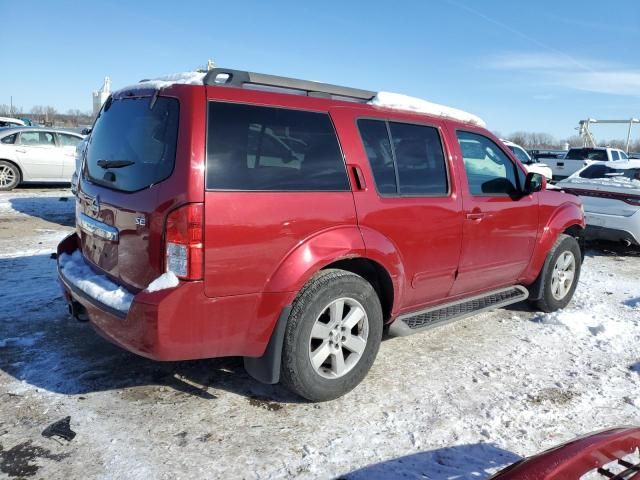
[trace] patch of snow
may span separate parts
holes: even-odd
[[[64,253],[60,255],[59,262],[60,267],[65,278],[75,286],[99,302],[117,310],[124,312],[128,312],[134,297],[130,292],[113,282],[104,275],[96,274],[85,261],[79,250],[75,250],[71,255]]]
[[[382,91],[377,93],[377,95],[368,103],[375,106],[393,109],[403,110],[450,118],[464,122],[475,124],[486,128],[486,124],[482,119],[475,115],[455,108],[431,102],[418,98],[396,93]]]
[[[112,94],[115,98],[125,93],[132,93],[153,90],[160,90],[171,86],[177,84],[202,85],[204,77],[207,74],[203,72],[181,72],[143,81],[135,84],[124,87],[116,91]]]
[[[560,186],[567,185],[580,185],[598,187],[608,187],[640,190],[640,180],[627,178],[622,176],[613,176],[606,178],[596,178],[590,179],[579,177],[570,177],[559,183]]]
[[[179,280],[173,272],[167,272],[158,277],[154,281],[150,283],[146,289],[147,292],[154,292],[178,286]]]

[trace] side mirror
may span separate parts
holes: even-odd
[[[538,173],[534,172],[529,172],[526,177],[524,187],[524,194],[530,194],[541,191],[546,189],[546,178],[542,175]]]
[[[92,128],[84,128],[83,130],[82,128],[81,134],[86,136],[90,134],[92,130]]]

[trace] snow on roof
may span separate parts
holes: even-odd
[[[439,104],[430,102],[422,99],[401,94],[381,91],[368,103],[374,106],[423,113],[435,116],[447,117],[464,122],[476,124],[482,127],[486,127],[486,123],[477,116],[462,110]]]
[[[151,79],[147,79],[135,84],[124,87],[114,92],[112,96],[117,97],[123,95],[123,94],[140,93],[158,90],[177,84],[202,85],[204,77],[207,74],[204,72],[181,72]]]

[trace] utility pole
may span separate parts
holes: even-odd
[[[12,96],[10,96],[10,117],[13,117],[13,107]]]

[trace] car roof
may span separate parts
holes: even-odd
[[[32,131],[42,131],[54,133],[58,133],[69,134],[80,138],[84,138],[81,134],[74,132],[62,129],[44,127],[24,126],[17,126],[15,127],[6,127],[0,129],[0,135],[3,137],[17,133],[21,132]]]

